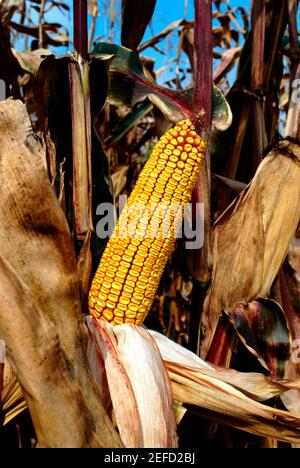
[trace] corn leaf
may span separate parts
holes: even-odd
[[[122,0],[122,15],[121,38],[122,45],[131,49],[135,50],[140,43],[144,35],[146,29],[153,15],[156,3],[156,0],[144,0],[141,4],[140,0]]]
[[[269,299],[258,299],[247,304],[241,304],[231,309],[227,309],[225,312],[233,325],[238,335],[247,348],[271,374],[272,378],[283,378],[285,374],[285,368],[290,356],[290,337],[284,313],[279,304]]]
[[[198,410],[198,414],[212,421],[228,425],[259,436],[272,438],[287,442],[292,442],[299,443],[300,439],[300,416],[283,411],[277,410],[253,401],[232,387],[213,378],[207,376],[193,380],[177,373],[170,372],[173,396],[184,405],[191,405],[194,410]]]
[[[174,92],[169,89],[161,87],[145,74],[142,64],[137,55],[132,51],[126,48],[114,44],[102,43],[97,43],[93,52],[94,56],[99,57],[109,54],[114,55],[110,65],[111,85],[109,95],[109,102],[116,105],[124,104],[129,105],[133,105],[143,100],[149,96],[154,104],[160,109],[169,120],[175,123],[184,118],[191,115],[193,104],[193,97],[194,93],[193,89],[189,89],[182,92]],[[214,86],[213,91],[213,122],[215,126],[221,130],[225,130],[231,125],[232,117],[230,108],[224,96],[218,88]]]
[[[40,447],[82,447],[121,446],[120,441],[102,406],[88,368],[85,345],[86,339],[86,330],[81,321],[81,309],[78,278],[76,272],[75,254],[67,223],[51,185],[41,157],[42,150],[33,135],[26,107],[19,101],[10,100],[0,103],[0,142],[1,146],[0,175],[1,215],[3,219],[0,231],[0,337],[7,343],[8,358],[14,372],[18,377],[31,413]]]
[[[213,235],[213,251],[214,261],[211,287],[206,300],[202,322],[205,338],[202,347],[202,358],[207,355],[222,311],[234,307],[239,303],[246,303],[257,297],[263,297],[267,295],[285,257],[291,240],[296,230],[300,217],[300,150],[298,146],[285,140],[262,161],[252,182],[239,196],[219,219],[215,223]]]
[[[147,100],[140,104],[131,112],[124,117],[111,132],[109,137],[105,140],[105,144],[108,148],[114,145],[125,135],[146,115],[153,110],[153,105]]]
[[[175,343],[159,333],[149,330],[156,342],[169,372],[177,373],[188,377],[193,381],[199,378],[204,378],[205,375],[215,378],[223,382],[231,385],[248,396],[257,401],[265,401],[289,391],[291,389],[300,388],[300,381],[278,380],[274,380],[258,373],[244,373],[222,367],[212,365],[207,363],[201,359],[195,354]]]

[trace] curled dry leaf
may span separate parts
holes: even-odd
[[[11,367],[8,362],[3,363],[5,364],[0,364],[0,402],[1,406],[0,419],[1,423],[5,426],[7,424],[28,407],[24,398],[23,393],[15,375],[12,371]],[[1,365],[3,374],[2,377],[3,381],[1,383]],[[1,386],[2,383],[3,389]]]
[[[115,199],[117,199],[125,187],[127,182],[127,175],[129,167],[127,166],[123,166],[118,170],[111,176],[113,187],[113,191]]]
[[[246,303],[256,297],[263,297],[267,295],[273,282],[286,255],[290,241],[294,235],[300,218],[300,150],[299,146],[284,139],[279,143],[277,148],[270,152],[260,165],[252,182],[237,198],[217,221],[214,226],[213,237],[213,253],[214,261],[211,287],[205,302],[202,324],[205,339],[202,345],[202,357],[207,356],[222,311],[232,307],[241,302]]]
[[[140,43],[144,35],[146,29],[153,15],[156,3],[156,0],[145,0],[141,3],[140,0],[123,0],[122,5],[122,20],[121,37],[122,45],[131,49],[135,50]]]
[[[197,379],[197,376],[205,380],[205,375],[216,378],[221,381],[229,384],[257,401],[265,401],[289,391],[292,388],[300,388],[300,382],[276,380],[273,380],[258,373],[244,373],[233,370],[211,365],[204,361],[195,354],[175,343],[159,333],[150,330],[149,332],[155,340],[158,346],[164,361],[168,370],[174,373],[177,372],[182,375],[188,376],[193,380]]]
[[[299,443],[300,437],[300,415],[296,415],[283,411],[277,410],[253,401],[229,385],[210,377],[200,378],[193,380],[186,376],[170,372],[170,376],[172,384],[172,390],[174,398],[186,405],[192,405],[192,407],[201,417],[205,417],[216,422],[229,425],[247,432],[263,437],[268,437],[288,442],[292,442]]]
[[[45,58],[45,57],[54,54],[48,49],[38,49],[34,51],[26,51],[22,52],[12,48],[12,52],[17,60],[21,68],[25,71],[33,75],[36,75],[42,62]]]
[[[257,402],[270,399],[292,388],[299,388],[299,382],[287,381],[273,381],[260,374],[252,373],[242,373],[232,370],[209,365],[203,361],[197,356],[156,332],[150,331],[159,348],[168,371],[172,386],[173,398],[184,405],[191,405],[190,409],[200,416],[216,422],[225,424],[262,437],[267,437],[288,442],[300,442],[300,414],[294,414],[274,409]]]
[[[272,289],[275,299],[280,302],[284,310],[290,333],[292,342],[291,351],[291,355],[286,367],[285,378],[296,379],[300,379],[300,289],[300,256],[299,239],[294,239],[290,247],[288,256],[281,269],[276,282]],[[281,398],[285,406],[291,411],[300,413],[300,391],[295,389],[284,394]]]
[[[247,304],[239,304],[233,308],[225,310],[225,312],[233,326],[236,332],[249,351],[257,358],[263,367],[270,371],[272,378],[283,378],[285,374],[285,368],[290,355],[290,337],[284,312],[278,303],[270,299],[257,299],[256,301],[252,301]]]
[[[242,48],[240,47],[235,47],[237,48],[232,48],[228,50],[223,53],[220,65],[217,68],[214,73],[213,78],[214,82],[216,83],[220,81],[223,77],[225,75],[232,69],[235,64],[237,59],[240,56]]]

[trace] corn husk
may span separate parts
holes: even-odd
[[[139,327],[128,325],[113,327],[105,322],[89,317],[87,321],[91,339],[96,343],[105,364],[105,368],[117,426],[123,443],[126,447],[177,448],[176,425],[170,384],[166,370],[159,352],[151,336],[146,331]],[[92,372],[96,366],[90,353],[89,360]]]
[[[116,357],[116,349],[118,356],[115,366],[123,365],[129,377],[137,402],[144,436],[148,434],[148,442],[152,439],[152,446],[168,447],[166,441],[175,441],[168,405],[168,400],[164,394],[168,394],[170,384],[175,407],[181,411],[175,410],[177,423],[181,420],[186,405],[202,417],[208,418],[212,421],[229,425],[247,432],[272,439],[295,443],[300,442],[300,415],[274,409],[259,402],[282,394],[291,388],[299,388],[299,382],[287,381],[273,381],[259,374],[246,374],[209,365],[197,356],[156,332],[132,325],[123,325],[112,328],[104,322],[88,318],[88,329],[95,328],[91,336],[94,341],[98,333],[112,341],[106,345],[105,353],[111,353]],[[118,387],[119,377],[116,372],[111,378],[111,387]],[[160,428],[168,438],[164,441],[156,428]],[[92,369],[94,364],[90,363]]]

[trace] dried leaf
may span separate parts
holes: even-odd
[[[33,37],[37,39],[39,38],[39,27],[29,26],[10,21],[9,24],[13,29],[19,33],[28,35]],[[43,38],[43,44],[46,45],[51,45],[55,47],[63,46],[68,46],[68,42],[69,40],[68,36],[66,36],[62,34],[53,38],[50,36],[45,32],[44,31]]]
[[[238,429],[263,437],[268,437],[288,442],[292,442],[299,443],[300,437],[300,416],[283,411],[277,410],[253,401],[229,385],[207,376],[196,381],[192,381],[188,378],[171,372],[170,375],[172,386],[173,397],[185,405],[192,405],[201,417],[205,417],[212,421],[229,425]]]
[[[121,39],[122,45],[130,49],[135,50],[140,43],[144,35],[146,29],[153,15],[156,3],[156,0],[145,0],[142,2],[139,0],[122,0],[122,16]]]
[[[12,49],[13,54],[18,61],[22,69],[28,72],[33,75],[37,74],[40,66],[45,57],[54,54],[50,50],[46,49],[38,49],[34,51],[30,52],[31,51],[26,51],[22,52],[15,49]]]
[[[300,151],[298,146],[285,140],[279,144],[279,149],[271,152],[262,162],[251,184],[239,196],[217,221],[214,227],[214,259],[212,281],[211,287],[205,302],[205,308],[202,322],[205,338],[202,348],[202,357],[206,356],[213,338],[219,318],[223,310],[234,307],[238,303],[246,303],[257,297],[263,297],[267,295],[287,252],[290,241],[294,235],[300,218],[300,164]]]
[[[221,62],[220,64],[215,71],[213,77],[214,82],[217,83],[221,80],[223,76],[229,72],[235,64],[236,60],[240,56],[241,52],[241,47],[235,47],[237,48],[232,48],[227,51],[224,52],[222,56]]]
[[[3,380],[3,388],[1,391],[1,384],[0,387],[0,394],[1,410],[0,414],[3,413],[3,424],[4,426],[16,417],[23,411],[27,408],[27,405],[23,395],[23,393],[14,373],[13,374],[12,370],[10,366],[7,361],[4,365]]]
[[[126,185],[127,181],[127,174],[129,167],[127,166],[123,166],[116,172],[111,176],[112,180],[114,195],[115,199],[117,199]]]
[[[84,240],[88,232],[92,230],[91,209],[92,174],[91,171],[91,136],[90,91],[88,80],[88,65],[84,64],[82,69],[79,64],[75,62],[69,64],[69,72],[71,97],[72,119],[73,153],[73,196],[74,216],[75,230],[77,239]]]
[[[296,382],[292,381],[275,381],[270,379],[259,373],[244,373],[233,370],[211,365],[202,360],[195,354],[175,343],[159,333],[149,330],[156,342],[169,372],[178,373],[187,377],[194,381],[198,378],[204,379],[205,375],[215,378],[231,385],[245,394],[258,401],[265,401],[289,391],[289,389],[300,387],[300,381]]]
[[[108,101],[115,105],[134,105],[142,101],[148,96],[152,103],[160,109],[164,114],[167,119],[175,123],[184,118],[191,116],[193,105],[194,90],[191,88],[178,92],[174,92],[169,89],[159,86],[145,71],[137,55],[133,51],[113,44],[99,43],[95,46],[94,55],[98,57],[109,54],[115,54],[110,66],[111,84]],[[213,91],[212,117],[214,126],[220,130],[225,130],[231,125],[232,119],[232,114],[229,106],[223,94],[218,88],[214,86]]]
[[[176,20],[170,24],[162,31],[158,34],[139,46],[138,48],[138,52],[140,53],[144,50],[150,47],[152,47],[159,43],[159,42],[165,38],[176,29],[180,26],[185,26],[190,23],[184,20]]]
[[[51,185],[39,153],[38,141],[33,136],[29,118],[24,105],[18,101],[8,100],[0,104],[0,182],[1,210],[0,249],[1,253],[0,272],[0,337],[6,341],[9,361],[20,382],[33,419],[40,447],[120,446],[120,440],[106,416],[88,368],[85,345],[86,330],[82,322],[75,254],[67,223]]]
[[[249,351],[258,359],[262,366],[269,370],[273,378],[283,378],[285,374],[285,370],[287,362],[290,356],[290,337],[284,312],[278,303],[270,299],[258,299],[247,304],[240,304],[233,308],[224,310],[226,314],[233,325],[238,335]]]

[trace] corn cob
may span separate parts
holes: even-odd
[[[90,314],[97,318],[108,321],[116,325],[127,323],[142,324],[150,309],[166,264],[175,244],[176,216],[171,212],[168,235],[161,235],[164,224],[164,210],[157,211],[157,206],[163,203],[167,205],[176,202],[182,210],[185,203],[190,202],[193,190],[197,180],[205,147],[204,143],[197,134],[190,120],[179,121],[175,127],[166,132],[155,146],[129,198],[126,206],[122,212],[114,232],[107,245],[92,283],[89,296],[89,306]],[[142,203],[145,209],[136,209]],[[147,229],[151,223],[151,236]],[[128,225],[133,227],[128,231]]]

